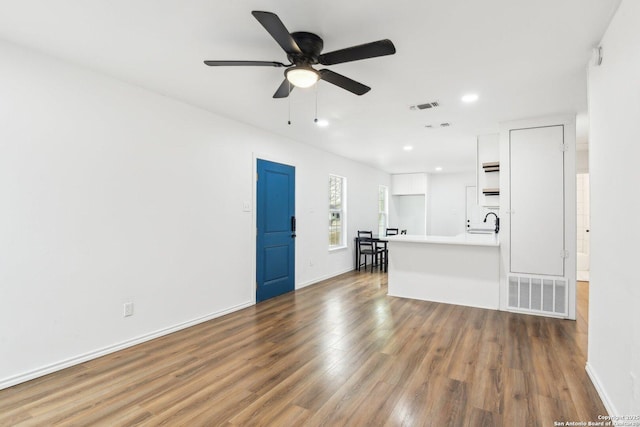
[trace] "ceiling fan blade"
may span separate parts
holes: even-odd
[[[302,53],[298,45],[277,15],[271,12],[257,11],[252,11],[252,14],[276,41],[287,54],[298,54]]]
[[[209,66],[262,66],[283,67],[288,66],[280,62],[264,61],[245,61],[241,60],[237,61],[233,60],[205,60],[204,63]]]
[[[357,95],[362,95],[368,92],[371,88],[356,81],[327,69],[322,69],[324,70],[319,70],[320,78],[321,79],[340,87]]]
[[[331,65],[370,58],[395,54],[396,50],[395,47],[391,41],[387,39],[355,46],[323,54],[318,57],[318,63],[325,65]]]
[[[288,97],[291,91],[293,90],[294,86],[285,78],[284,80],[275,93],[274,92],[273,98],[284,98]]]

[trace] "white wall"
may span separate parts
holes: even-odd
[[[640,3],[636,0],[623,0],[602,41],[603,61],[601,66],[591,66],[589,72],[590,156],[591,218],[591,271],[590,282],[588,370],[611,414],[640,414],[640,287],[638,283],[638,269],[640,229],[638,225],[640,169],[637,162],[640,157],[640,56]]]
[[[430,174],[428,179],[429,183],[429,192],[427,196],[427,234],[434,235],[451,236],[466,232],[466,186],[476,186],[476,176],[474,172],[467,173],[435,174]]]
[[[424,235],[426,226],[425,216],[426,212],[426,204],[424,195],[401,195],[397,196],[392,196],[391,203],[393,207],[390,212],[389,228],[398,228],[401,230],[407,230],[407,234]]]
[[[377,228],[377,185],[389,185],[389,175],[363,165],[265,132],[11,44],[0,42],[0,314],[0,388],[255,303],[255,215],[242,209],[244,201],[253,204],[255,184],[254,167],[256,156],[296,166],[298,230],[296,272],[296,286],[300,287],[353,268],[353,236],[357,228]],[[349,249],[328,253],[328,173],[345,176],[348,181],[348,211]],[[135,316],[123,319],[123,302],[134,302]]]

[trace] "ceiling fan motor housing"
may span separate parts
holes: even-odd
[[[295,32],[290,34],[300,49],[302,53],[289,53],[287,56],[292,63],[296,65],[310,65],[318,63],[318,58],[323,48],[323,40],[318,35],[308,32]]]

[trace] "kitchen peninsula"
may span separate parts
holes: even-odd
[[[393,296],[492,309],[499,309],[499,266],[500,262],[498,234],[470,234],[466,233],[455,236],[435,236],[413,235],[389,236],[388,295]]]

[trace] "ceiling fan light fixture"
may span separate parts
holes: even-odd
[[[313,86],[319,79],[319,75],[317,71],[310,67],[306,66],[296,66],[286,70],[285,73],[286,79],[293,85],[300,88],[307,88]]]

